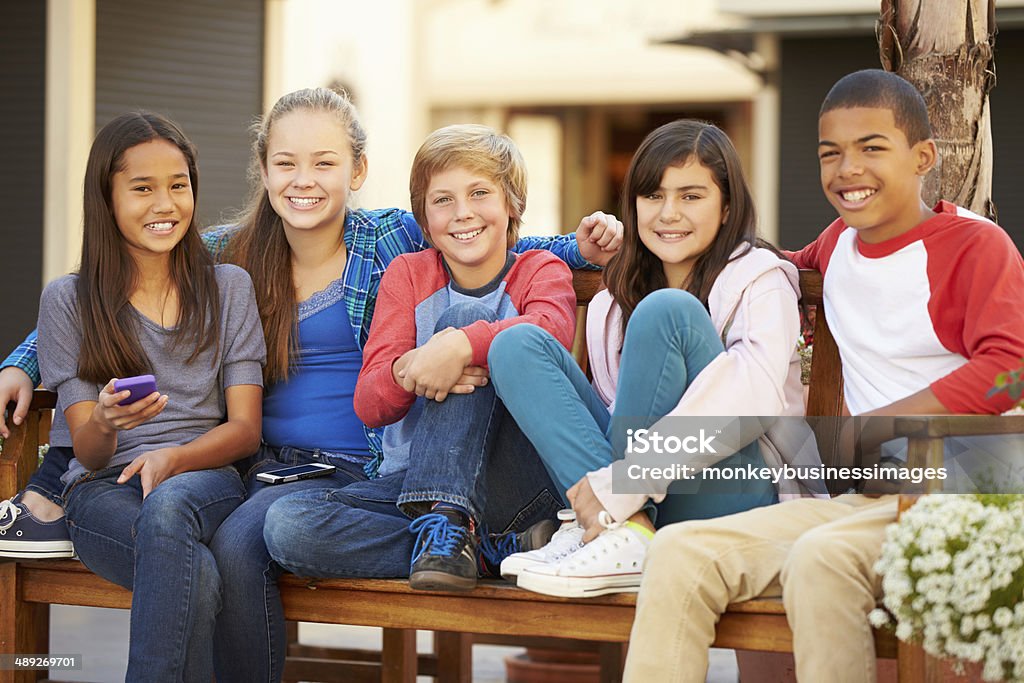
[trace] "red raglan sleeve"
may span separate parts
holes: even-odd
[[[826,271],[829,259],[842,231],[847,228],[838,218],[812,242],[798,251],[782,250],[782,253],[800,269],[816,270],[822,273]]]
[[[995,225],[981,224],[969,238],[949,230],[938,243],[927,243],[929,280],[934,292],[928,307],[938,337],[945,347],[968,358],[968,363],[931,384],[932,391],[945,407],[955,413],[1002,413],[1013,406],[1006,392],[987,398],[998,374],[1019,367],[1024,354],[1024,308],[1020,305],[1024,290],[1024,260],[1007,234]]]
[[[530,323],[537,325],[550,333],[567,348],[571,348],[575,330],[575,308],[576,302],[571,273],[566,264],[548,252],[538,251],[528,251],[518,256],[518,260],[507,276],[507,292],[520,315],[495,322],[479,321],[461,329],[468,337],[473,350],[472,364],[486,367],[489,348],[494,337],[503,330],[515,324]]]
[[[369,334],[363,350],[363,363],[354,393],[354,408],[358,417],[369,427],[380,427],[396,422],[406,414],[416,398],[415,394],[405,390],[395,382],[392,373],[392,363],[406,352],[416,347],[415,311],[416,291],[408,257],[398,256],[386,269],[381,281]]]

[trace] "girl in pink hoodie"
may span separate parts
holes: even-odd
[[[735,416],[800,416],[804,410],[797,345],[799,326],[797,269],[756,236],[755,208],[737,154],[727,135],[712,124],[681,119],[652,131],[637,150],[626,176],[621,212],[625,229],[623,247],[606,268],[604,289],[589,305],[586,340],[594,383],[589,382],[564,347],[537,326],[520,325],[501,333],[492,344],[488,360],[492,381],[505,406],[538,450],[555,482],[565,487],[578,522],[565,523],[546,548],[506,560],[502,574],[518,576],[519,586],[550,594],[575,597],[638,590],[644,553],[656,525],[725,515],[776,502],[779,496],[771,479],[734,476],[787,461],[771,438],[770,420],[742,421],[742,429],[725,429]],[[675,454],[657,459],[658,472],[637,466],[636,452]],[[783,448],[807,445],[800,439],[791,439]],[[663,479],[671,462],[673,481]]]

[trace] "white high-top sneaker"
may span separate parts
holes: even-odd
[[[584,530],[577,524],[575,512],[569,508],[558,511],[558,519],[562,522],[559,528],[554,534],[548,544],[531,551],[516,553],[508,556],[501,562],[500,570],[501,576],[512,581],[527,567],[543,564],[556,561],[580,548]]]
[[[624,592],[638,592],[641,580],[643,562],[650,539],[625,524],[615,523],[606,511],[600,511],[599,520],[606,529],[592,541],[556,562],[528,566],[518,576],[517,583],[519,587],[544,594],[563,597],[585,597]]]

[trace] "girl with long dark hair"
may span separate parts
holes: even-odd
[[[208,681],[212,678],[212,639],[220,598],[220,576],[208,545],[220,523],[243,501],[245,490],[232,462],[254,452],[260,441],[262,373],[265,351],[251,282],[244,270],[232,265],[215,266],[200,238],[194,220],[198,180],[195,149],[176,125],[156,113],[138,112],[118,116],[100,130],[91,149],[85,176],[83,248],[79,272],[51,282],[41,296],[39,322],[39,363],[44,385],[58,394],[50,447],[74,457],[62,478],[68,529],[79,557],[94,572],[133,591],[127,680]],[[152,374],[159,390],[124,406],[131,392],[115,388],[115,378]]]
[[[777,501],[771,481],[678,480],[669,491],[693,494],[666,496],[664,490],[632,493],[612,492],[611,461],[625,456],[628,436],[669,416],[770,416],[803,414],[797,342],[799,329],[797,269],[756,236],[755,208],[735,149],[723,131],[708,123],[681,119],[656,129],[642,142],[630,165],[622,192],[623,246],[604,272],[606,288],[588,306],[587,335],[592,385],[569,356],[543,330],[525,324],[502,332],[490,348],[489,365],[497,393],[536,447],[555,481],[564,486],[578,522],[565,524],[545,549],[513,556],[503,563],[503,574],[517,576],[520,586],[555,595],[582,596],[638,589],[645,548],[655,527],[677,521],[723,515]],[[762,438],[704,463],[713,467],[762,467],[769,441]]]

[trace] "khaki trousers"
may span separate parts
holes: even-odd
[[[761,597],[782,597],[793,634],[797,679],[811,683],[875,682],[875,648],[867,615],[875,606],[882,587],[873,567],[881,552],[886,524],[896,521],[898,497],[869,498],[859,495],[843,495],[831,500],[800,499],[716,519],[684,522],[659,529],[648,551],[626,665],[625,680],[640,683],[679,681],[704,682],[708,666],[708,654],[719,618],[730,603]]]

